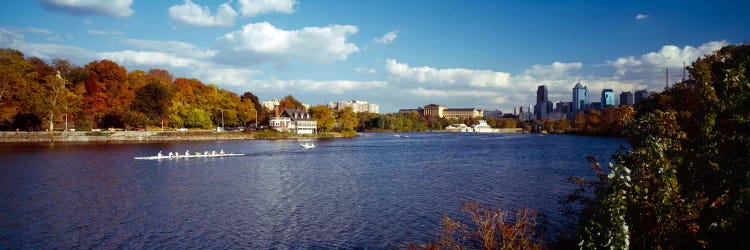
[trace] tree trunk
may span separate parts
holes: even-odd
[[[49,131],[52,132],[54,131],[54,112],[51,111],[49,115]]]

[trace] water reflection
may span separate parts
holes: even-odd
[[[458,216],[461,203],[469,199],[504,208],[532,207],[549,216],[553,228],[559,221],[557,199],[574,187],[564,180],[569,175],[589,175],[585,161],[585,155],[596,155],[603,161],[625,141],[617,139],[565,136],[549,136],[419,133],[403,138],[381,133],[350,140],[318,141],[316,149],[303,149],[294,141],[242,141],[182,142],[151,144],[71,144],[0,146],[0,230],[0,245],[12,248],[234,248],[361,247],[388,248],[405,242],[433,238],[442,215]],[[208,151],[221,149],[248,154],[240,157],[142,161],[132,158],[161,152]]]

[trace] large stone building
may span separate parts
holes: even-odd
[[[458,119],[477,118],[481,119],[484,115],[484,111],[474,108],[448,108],[444,106],[436,104],[430,104],[423,106],[416,109],[403,109],[399,110],[399,113],[406,113],[410,112],[415,111],[422,117],[432,117],[450,119]]]
[[[456,119],[460,120],[474,118],[483,118],[483,111],[475,108],[454,108],[452,109],[444,109],[443,112],[443,118],[450,119]]]
[[[369,103],[365,101],[353,100],[343,100],[345,101],[333,102],[329,102],[328,107],[334,110],[339,110],[343,109],[347,107],[352,107],[354,112],[362,112],[379,113],[379,105]]]

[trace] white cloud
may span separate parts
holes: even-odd
[[[192,68],[190,69],[205,67],[205,63],[189,58],[185,58],[165,53],[159,52],[141,51],[123,50],[125,51],[107,52],[98,53],[99,57],[111,60],[121,64],[130,64],[146,66],[168,66],[174,68]]]
[[[24,39],[22,35],[7,29],[1,28],[0,29],[0,47],[5,48],[16,48],[24,42]]]
[[[443,69],[439,69],[428,67],[411,67],[407,64],[398,62],[394,59],[388,59],[385,66],[387,72],[398,81],[410,81],[422,84],[443,84],[478,87],[508,87],[511,74],[503,72],[496,72],[488,70],[477,70],[461,68]]]
[[[109,30],[111,31],[103,30],[96,30],[91,29],[87,30],[87,33],[93,35],[113,36],[120,36],[124,34],[120,31],[116,30]]]
[[[376,69],[370,68],[369,69],[365,68],[357,67],[356,69],[355,67],[355,72],[362,74],[365,73],[370,74],[374,74],[378,71]]]
[[[682,49],[673,45],[668,45],[664,46],[657,52],[651,52],[637,57],[633,56],[621,57],[607,62],[607,64],[613,67],[616,71],[617,75],[628,77],[635,74],[635,77],[642,77],[639,73],[651,74],[660,72],[665,68],[682,68],[683,63],[689,64],[696,60],[696,59],[728,45],[727,41],[712,41],[703,44],[697,48],[685,45]],[[654,78],[656,75],[652,75]]]
[[[526,70],[523,74],[533,76],[538,78],[553,79],[563,79],[570,75],[569,72],[580,69],[584,65],[579,62],[571,63],[567,63],[555,62],[549,65],[543,65],[537,64]]]
[[[55,41],[62,42],[64,41],[63,37],[60,36],[60,35],[57,35],[53,36],[47,37],[47,40],[51,41]]]
[[[427,97],[493,97],[497,95],[497,93],[490,91],[468,90],[452,90],[430,89],[426,89],[419,87],[420,88],[407,90],[410,94],[418,96]]]
[[[344,80],[322,81],[318,81],[306,79],[290,80],[268,79],[270,80],[256,80],[250,81],[250,87],[266,90],[279,91],[321,92],[326,92],[336,94],[343,94],[349,92],[361,91],[377,89],[381,89],[387,87],[388,83],[384,81],[358,81]]]
[[[229,85],[236,86],[246,86],[251,82],[253,77],[262,73],[261,71],[249,69],[235,68],[208,68],[204,69],[199,69],[193,73],[194,76],[201,79],[207,83],[212,83]]]
[[[66,13],[78,15],[89,15],[93,14],[98,15],[105,15],[117,17],[128,17],[132,15],[134,11],[131,8],[132,0],[109,0],[105,1],[93,0],[36,0],[40,2],[43,7],[49,10],[66,12]]]
[[[373,39],[377,43],[385,44],[389,44],[393,42],[397,37],[399,31],[398,30],[394,30],[394,31],[387,32],[386,34],[381,37]]]
[[[270,13],[274,12],[281,13],[290,14],[294,12],[294,7],[297,3],[296,0],[239,0],[239,10],[242,15],[248,17],[252,17],[261,14]]]
[[[53,34],[53,32],[49,30],[35,27],[26,27],[28,28],[16,29],[14,30],[21,33],[27,33],[40,34],[49,35]]]
[[[184,4],[180,5],[175,5],[169,8],[168,10],[170,18],[180,23],[191,25],[209,27],[224,27],[231,26],[237,16],[236,12],[229,4],[230,2],[222,4],[217,8],[216,15],[212,14],[210,9],[206,6],[201,7],[189,0],[184,0]]]
[[[347,42],[347,38],[358,31],[356,26],[346,25],[332,25],[325,27],[308,27],[298,30],[286,30],[280,29],[266,22],[243,25],[241,30],[228,33],[218,39],[219,56],[220,61],[239,64],[255,63],[268,60],[278,60],[285,61],[293,59],[299,59],[305,62],[314,63],[330,63],[341,60],[346,60],[350,54],[360,50],[355,44]]]
[[[160,41],[154,40],[132,39],[124,39],[121,43],[142,49],[154,50],[155,51],[182,55],[183,57],[200,58],[211,58],[216,55],[217,51],[216,50],[201,48],[189,43],[177,41]]]
[[[647,14],[637,14],[635,18],[637,20],[641,20],[646,19],[650,16]]]

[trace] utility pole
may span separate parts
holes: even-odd
[[[221,113],[222,123],[222,131],[224,128],[224,120],[223,109],[221,109]]]

